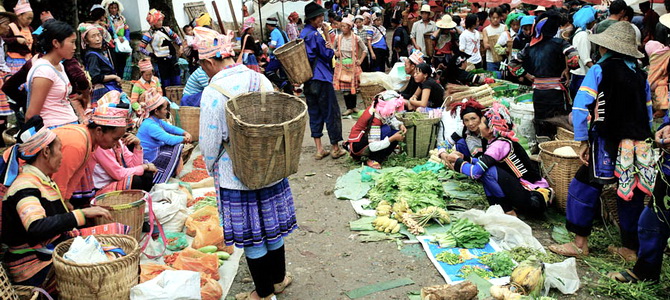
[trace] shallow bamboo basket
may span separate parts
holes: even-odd
[[[178,111],[178,120],[177,122],[178,126],[187,132],[192,135],[192,141],[195,142],[199,140],[200,118],[200,107],[181,106]]]
[[[567,204],[568,188],[577,171],[582,166],[579,156],[567,156],[554,154],[553,151],[558,148],[566,146],[572,147],[578,154],[580,143],[573,141],[547,141],[539,144],[540,152],[539,156],[541,167],[543,174],[555,192],[557,203],[560,209],[565,212]]]
[[[139,261],[140,249],[137,241],[133,237],[126,235],[94,235],[100,243],[120,247],[127,255],[107,262],[95,263],[85,263],[79,264],[62,257],[68,251],[72,243],[72,239],[61,243],[55,247],[53,254],[53,267],[55,272],[59,299],[65,300],[94,299],[109,300],[130,299],[130,289],[139,283]]]
[[[122,92],[126,93],[128,96],[129,97],[130,97],[132,90],[132,88],[134,83],[135,82],[131,81],[122,80],[121,84]]]
[[[147,192],[140,190],[126,190],[124,191],[115,191],[103,194],[96,197],[91,201],[91,205],[104,207],[109,210],[112,217],[112,221],[101,217],[95,219],[96,225],[100,225],[117,222],[131,227],[129,234],[139,242],[141,238],[146,202],[150,196]]]
[[[562,140],[573,141],[574,139],[574,132],[573,132],[561,127],[557,127],[556,141],[557,140]]]

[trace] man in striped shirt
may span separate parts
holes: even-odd
[[[183,91],[183,95],[180,104],[183,106],[190,106],[199,107],[202,94],[203,90],[209,83],[210,79],[202,67],[198,67],[191,75],[187,81]]]

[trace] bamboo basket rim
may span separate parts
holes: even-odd
[[[59,244],[54,248],[53,255],[53,259],[69,267],[92,267],[105,266],[114,264],[118,264],[135,258],[132,257],[139,255],[140,249],[139,244],[135,238],[129,235],[115,234],[95,234],[96,239],[102,243],[101,239],[110,239],[114,238],[119,239],[125,239],[130,241],[133,247],[133,249],[124,256],[116,259],[104,262],[90,263],[78,263],[65,259],[62,255],[58,253],[59,248],[69,247],[72,243],[74,239],[70,239],[63,242]],[[68,251],[63,251],[64,254]]]
[[[282,127],[287,125],[298,121],[302,118],[306,116],[307,112],[307,107],[306,103],[299,99],[298,97],[279,92],[271,91],[273,92],[248,92],[239,94],[234,97],[230,99],[226,103],[226,111],[231,117],[233,121],[239,125],[247,127],[255,128],[259,128]],[[280,123],[266,124],[252,124],[248,122],[242,121],[239,116],[232,111],[231,105],[235,105],[237,98],[248,96],[255,94],[260,94],[261,96],[262,102],[266,102],[267,96],[279,96],[288,97],[288,99],[297,103],[303,108],[299,114],[293,118],[289,120]]]
[[[100,206],[104,206],[109,208],[112,210],[116,211],[125,209],[134,208],[138,207],[145,203],[150,197],[149,193],[143,190],[120,190],[116,191],[112,191],[95,197],[91,200],[91,205]],[[105,205],[99,205],[97,202],[111,196],[117,196],[121,194],[125,194],[126,193],[139,193],[143,194],[143,197],[137,200],[130,203],[123,204]]]
[[[579,155],[571,156],[557,154],[553,153],[553,151],[548,150],[548,146],[549,147],[556,145],[560,145],[552,149],[555,149],[564,146],[578,146],[579,142],[575,141],[565,140],[555,140],[553,141],[549,141],[540,143],[538,146],[539,147],[541,152],[554,157],[564,159],[579,159]]]
[[[302,39],[298,38],[298,39],[291,41],[288,42],[283,45],[275,50],[274,53],[276,55],[280,55],[291,50],[296,47],[300,46],[303,42],[304,44],[304,39]]]

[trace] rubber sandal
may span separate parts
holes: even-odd
[[[587,256],[589,251],[585,251],[577,246],[574,242],[569,242],[571,243],[560,245],[555,244],[549,246],[548,249],[553,252],[560,255],[570,257],[580,257]],[[577,253],[575,253],[571,252],[573,251]]]
[[[318,152],[314,154],[314,159],[317,160],[321,160],[330,154],[329,152],[325,151],[319,153]]]
[[[628,269],[618,272],[611,272],[607,274],[607,277],[611,279],[615,280],[621,283],[634,283],[638,282],[638,278],[629,269]]]
[[[347,154],[347,151],[338,147],[339,150],[334,149],[332,150],[331,150],[330,154],[333,159],[337,159]]]
[[[354,113],[354,111],[350,109],[347,109],[343,114],[342,112],[342,116],[348,116]]]
[[[381,169],[381,165],[376,161],[372,160],[368,160],[366,163],[367,166],[378,170]]]
[[[622,253],[623,247],[616,247],[613,245],[609,245],[607,249],[609,253],[620,257],[623,259],[628,262],[637,261],[637,255],[634,253],[628,254],[624,254]]]
[[[294,278],[293,277],[291,273],[287,272],[285,276],[285,278],[283,282],[276,284],[274,284],[274,292],[276,294],[274,295],[283,293],[286,288],[292,284]]]
[[[255,291],[254,289],[253,291],[245,292],[236,294],[235,297],[236,300],[253,300],[252,295]],[[270,295],[266,297],[258,297],[258,299],[263,300],[269,300],[276,296],[273,294]]]

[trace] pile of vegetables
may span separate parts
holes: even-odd
[[[490,269],[495,277],[503,277],[511,275],[514,268],[515,264],[510,257],[508,253],[504,252],[497,252],[492,254],[483,255],[479,257],[479,261]]]
[[[217,206],[217,201],[216,197],[211,196],[207,196],[205,197],[197,197],[200,198],[204,198],[199,200],[193,205],[194,211],[196,211],[203,207],[208,206],[218,207]]]
[[[521,95],[525,93],[525,91],[518,89],[506,89],[508,90],[496,91],[494,92],[493,97],[496,98],[514,98]]]
[[[206,170],[198,169],[196,169],[187,174],[180,178],[181,181],[186,182],[199,182],[209,177],[209,175]]]
[[[219,266],[221,266],[224,262],[226,260],[230,258],[230,253],[229,253],[225,251],[217,251],[218,247],[213,245],[209,245],[211,246],[207,246],[197,249],[197,250],[203,253],[214,254],[216,254],[218,259]]]
[[[453,253],[448,251],[444,251],[436,255],[436,260],[442,262],[452,265],[463,263],[464,261],[463,257],[461,255]]]
[[[370,207],[377,207],[382,200],[386,200],[391,205],[400,201],[405,201],[410,210],[415,211],[431,206],[442,207],[446,205],[442,183],[438,179],[438,175],[429,171],[425,171],[416,173],[408,169],[402,169],[385,173],[375,177],[376,185],[367,193],[368,197],[371,201]]]
[[[437,242],[441,248],[452,248],[456,247],[463,248],[484,248],[489,241],[490,235],[483,227],[474,223],[465,217],[455,222],[447,232],[440,234],[436,234],[433,242]]]
[[[466,278],[471,274],[475,274],[482,278],[487,280],[493,278],[494,276],[492,272],[482,266],[476,265],[464,265],[459,271],[458,277],[465,278]]]
[[[544,286],[545,277],[544,274],[544,265],[540,260],[533,256],[526,260],[521,262],[512,272],[510,278],[511,285],[516,289],[513,291],[521,294],[535,297],[539,296]]]
[[[204,161],[204,159],[202,155],[199,155],[193,162],[193,167],[196,169],[206,169],[206,165]]]

